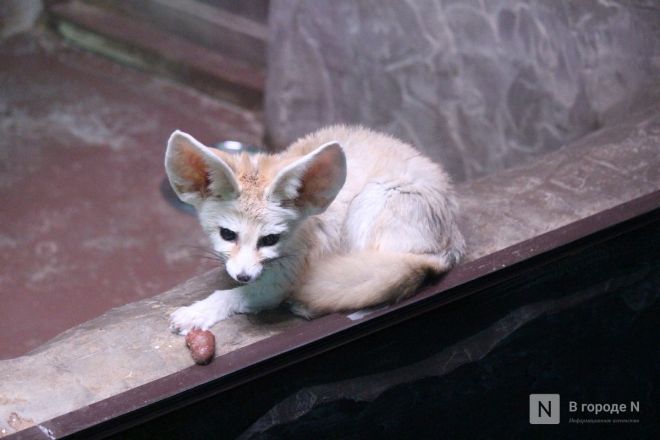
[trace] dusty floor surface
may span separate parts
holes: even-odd
[[[259,144],[262,126],[254,115],[210,99],[183,86],[164,81],[64,45],[54,37],[28,33],[0,43],[0,232],[0,360],[22,355],[65,330],[97,316],[111,308],[159,293],[213,266],[201,257],[201,249],[207,244],[193,216],[174,209],[159,192],[164,177],[163,158],[166,139],[175,128],[190,132],[206,143],[229,139]]]

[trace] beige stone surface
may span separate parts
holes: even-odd
[[[176,308],[202,298],[215,288],[229,287],[230,281],[218,271],[213,271],[188,281],[167,292],[148,299],[118,307],[93,320],[66,331],[40,348],[22,357],[0,361],[0,434],[13,433],[16,427],[24,428],[180,370],[194,364],[185,345],[184,338],[168,332],[168,315]],[[237,315],[214,326],[212,330],[216,336],[216,357],[267,337],[303,322],[282,311],[273,311],[257,315]]]

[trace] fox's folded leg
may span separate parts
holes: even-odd
[[[205,330],[209,328],[219,321],[223,320],[236,313],[243,312],[246,306],[244,297],[239,288],[227,290],[218,290],[205,299],[196,302],[189,306],[179,308],[170,315],[170,329],[175,333],[185,335],[193,328],[197,328]]]

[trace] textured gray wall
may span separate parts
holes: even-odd
[[[388,132],[414,144],[445,165],[456,181],[472,178],[525,161],[603,126],[612,107],[650,82],[660,79],[660,1],[586,0],[505,0],[499,1],[435,0],[272,0],[270,15],[271,28],[265,110],[266,128],[272,143],[281,148],[302,134],[331,123],[359,123]]]

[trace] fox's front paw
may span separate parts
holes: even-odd
[[[217,321],[216,314],[211,310],[204,306],[203,302],[198,302],[186,307],[182,307],[178,309],[170,315],[170,330],[174,333],[186,336],[188,332],[194,328],[198,328],[202,330],[206,330],[212,326]]]

